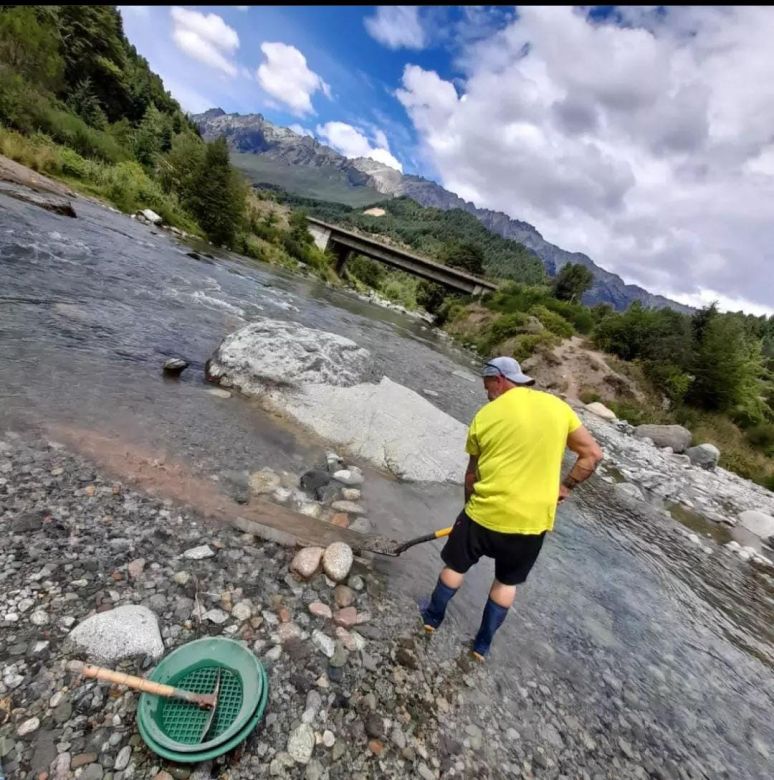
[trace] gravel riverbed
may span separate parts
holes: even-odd
[[[701,778],[735,776],[717,757],[694,756],[677,728],[654,721],[611,669],[596,691],[576,689],[570,680],[526,676],[515,666],[516,696],[500,689],[495,675],[468,660],[463,643],[440,632],[430,641],[420,634],[415,604],[392,592],[360,561],[345,584],[337,586],[322,574],[305,583],[289,572],[294,550],[260,542],[231,528],[206,525],[191,511],[137,493],[97,472],[92,465],[53,442],[8,433],[0,439],[0,579],[3,588],[0,598],[0,755],[7,778],[70,778],[126,780],[130,778],[252,778],[256,777],[351,778],[390,777]],[[91,681],[79,681],[67,667],[75,655],[66,637],[86,617],[126,605],[142,605],[156,614],[166,652],[203,635],[222,635],[246,642],[267,667],[271,692],[264,720],[244,744],[218,760],[197,766],[174,765],[147,750],[134,725],[137,694]],[[352,602],[359,622],[351,631],[336,627],[316,602],[334,608]],[[141,675],[153,666],[152,657],[141,653],[116,665],[122,670]],[[206,546],[198,555],[185,552]]]

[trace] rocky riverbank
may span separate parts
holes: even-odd
[[[708,776],[679,735],[658,725],[612,671],[594,692],[574,688],[571,680],[534,677],[514,668],[516,699],[498,689],[497,677],[486,668],[471,665],[457,636],[438,634],[429,642],[419,634],[415,605],[398,594],[385,592],[384,583],[359,563],[342,584],[319,573],[307,581],[290,572],[294,550],[263,543],[230,527],[214,527],[171,503],[148,498],[98,473],[90,463],[65,451],[59,444],[7,435],[0,440],[0,555],[1,605],[0,755],[7,777],[108,780],[270,776],[316,778],[419,777],[627,778]],[[67,663],[85,652],[67,638],[84,620],[110,616],[115,609],[131,606],[151,613],[147,636],[132,634],[138,644],[115,667],[142,675],[160,654],[203,635],[224,635],[245,642],[269,669],[270,698],[264,721],[244,745],[213,763],[193,767],[169,764],[146,749],[135,728],[136,694],[73,678]]]

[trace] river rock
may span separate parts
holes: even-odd
[[[251,491],[256,494],[267,494],[271,493],[281,486],[281,477],[270,469],[262,469],[251,474],[249,478],[249,486]]]
[[[189,365],[189,363],[182,359],[178,358],[171,358],[164,363],[163,370],[164,373],[170,376],[179,376]]]
[[[595,415],[601,418],[609,421],[613,421],[617,419],[615,413],[613,412],[603,404],[599,402],[593,402],[585,405],[585,409]]]
[[[188,549],[183,553],[183,557],[190,560],[204,560],[202,559],[213,557],[216,553],[207,545],[202,545],[197,547]]]
[[[35,717],[22,722],[17,729],[17,735],[22,737],[35,732],[39,728],[40,724],[39,718]]]
[[[340,470],[334,473],[334,477],[336,480],[349,487],[355,487],[363,484],[364,478],[361,471],[353,467],[354,468]]]
[[[692,463],[703,468],[711,470],[716,467],[720,456],[720,451],[713,444],[705,443],[694,447],[687,449],[686,454]]]
[[[305,579],[313,577],[317,572],[320,566],[321,560],[325,551],[319,547],[309,547],[301,550],[295,555],[291,564],[291,570],[295,572]]]
[[[355,502],[341,500],[343,501],[336,501],[331,504],[331,509],[337,512],[342,512],[355,515],[362,515],[366,512],[363,507]]]
[[[229,391],[218,388],[211,388],[207,390],[207,393],[221,399],[231,399],[231,394]]]
[[[345,500],[350,501],[356,502],[360,500],[362,494],[360,490],[356,488],[346,488],[342,490],[342,496]]]
[[[316,600],[315,602],[311,603],[308,608],[310,613],[315,616],[325,619],[332,619],[332,612],[329,606]]]
[[[73,629],[68,636],[67,641],[77,652],[85,653],[89,659],[107,665],[113,665],[123,660],[139,656],[148,656],[157,660],[163,655],[164,649],[156,616],[152,611],[145,607],[137,605],[126,605],[90,616]]]
[[[137,216],[142,218],[150,223],[154,225],[160,225],[163,221],[162,217],[152,210],[147,208],[137,212]]]
[[[351,569],[354,558],[352,550],[347,544],[340,542],[336,542],[328,546],[323,555],[323,569],[328,577],[336,582],[340,582],[346,579]]]
[[[268,319],[261,319],[242,328],[225,338],[208,364],[209,378],[216,380],[227,377],[232,385],[246,393],[260,395],[264,393],[268,385],[288,385],[319,384],[341,386],[350,386],[364,378],[370,361],[370,353],[349,339],[335,334],[305,327],[296,322]]]
[[[338,584],[334,590],[334,597],[336,604],[339,608],[343,608],[351,606],[355,600],[355,593],[349,586]]]
[[[640,439],[649,439],[657,446],[663,448],[670,447],[674,453],[682,453],[690,447],[692,436],[691,432],[682,426],[678,425],[662,425],[646,424],[635,427],[635,436]]]
[[[347,629],[351,628],[358,623],[358,617],[356,609],[352,606],[338,610],[335,614],[333,619],[337,626],[340,626]]]
[[[760,538],[765,539],[774,535],[774,517],[758,511],[752,510],[748,510],[738,514],[738,520],[739,524]]]
[[[311,495],[316,496],[319,489],[328,485],[331,481],[332,477],[329,472],[316,469],[313,469],[304,473],[301,477],[299,481],[300,486]]]
[[[322,507],[320,504],[309,502],[301,504],[298,509],[299,513],[314,519],[319,519],[322,514]]]
[[[321,631],[315,630],[312,635],[312,642],[326,657],[331,658],[335,651],[335,641]]]
[[[118,771],[123,771],[128,765],[131,757],[132,749],[131,745],[126,745],[121,750],[116,758],[114,769]]]
[[[289,735],[287,746],[287,752],[297,763],[306,764],[311,760],[315,745],[315,736],[311,727],[307,724],[302,723]]]

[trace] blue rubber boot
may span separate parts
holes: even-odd
[[[492,641],[496,632],[502,624],[508,612],[508,608],[499,605],[489,598],[484,609],[481,625],[474,640],[473,647],[473,653],[475,657],[482,661],[489,653]]]
[[[431,632],[438,628],[444,619],[447,606],[449,602],[458,590],[447,586],[439,579],[428,603],[421,613],[426,631]]]

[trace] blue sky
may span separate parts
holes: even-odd
[[[774,10],[760,6],[695,6],[351,7],[121,7],[126,34],[184,108],[194,113],[216,105],[228,112],[260,113],[276,123],[313,136],[349,157],[369,156],[398,169],[430,178],[480,207],[495,209],[534,225],[547,239],[568,250],[581,251],[628,281],[696,306],[718,299],[722,308],[774,312],[774,150],[774,93],[759,86],[771,82]]]

